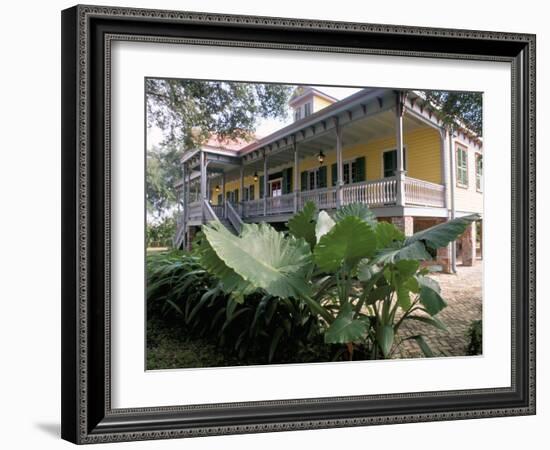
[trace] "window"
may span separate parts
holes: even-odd
[[[397,150],[396,149],[392,150],[386,151],[383,154],[383,178],[391,177],[395,176],[395,173],[397,169]],[[407,149],[403,148],[403,157],[404,161],[403,162],[404,170],[407,170],[407,165],[406,150]]]
[[[457,185],[464,187],[468,187],[468,172],[467,149],[461,146],[456,146],[456,171]]]
[[[476,187],[477,191],[482,191],[482,184],[483,184],[482,180],[483,172],[483,158],[482,154],[476,153]]]
[[[294,116],[295,121],[297,121],[301,119],[301,107],[298,107],[295,109]]]
[[[322,189],[327,187],[327,166],[321,166],[318,168],[301,172],[301,189],[302,191],[318,189]]]
[[[344,162],[343,167],[343,178],[344,184],[348,184],[357,182],[357,165],[356,160],[352,160],[354,161],[350,161]]]
[[[317,189],[318,187],[318,175],[319,171],[320,170],[316,169],[308,172],[308,176],[307,189],[310,190]]]
[[[312,104],[308,102],[309,103],[304,104],[304,117],[311,115],[312,111]]]

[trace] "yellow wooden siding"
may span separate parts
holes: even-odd
[[[404,141],[407,152],[407,174],[412,177],[436,183],[442,183],[441,164],[440,139],[438,130],[429,128],[412,131],[404,134]],[[381,179],[383,175],[382,155],[385,150],[396,149],[394,136],[380,139],[365,143],[359,143],[346,146],[344,141],[343,156],[344,161],[350,160],[360,157],[366,157],[366,171],[367,181]],[[319,164],[316,157],[311,157],[300,161],[299,171],[310,170],[318,168]],[[330,166],[336,162],[336,154],[334,150],[326,153],[324,165],[328,165],[328,183],[330,187],[332,180]]]
[[[313,100],[313,112],[316,112],[332,104],[331,102],[323,98],[314,95]]]
[[[439,132],[431,128],[423,128],[404,133],[404,142],[407,154],[407,175],[414,178],[442,184],[443,180],[441,170],[441,146]],[[349,145],[344,144],[343,151],[343,161],[352,160],[359,157],[366,157],[366,173],[367,181],[375,180],[383,178],[382,155],[384,151],[396,148],[394,135],[389,137],[375,140],[368,142]],[[299,161],[299,172],[315,169],[320,167],[317,156],[313,156]],[[334,149],[329,152],[325,151],[325,161],[323,165],[327,165],[327,178],[328,186],[332,185],[331,165],[336,162],[336,153]],[[253,183],[253,176],[247,176],[245,180],[245,187],[254,183],[255,188],[254,198],[259,199],[259,181]],[[238,179],[226,183],[226,192],[232,191],[241,187]],[[218,194],[213,190],[211,201],[216,204]],[[212,188],[219,184],[219,179],[213,179]],[[242,193],[239,191],[239,199],[242,200]]]

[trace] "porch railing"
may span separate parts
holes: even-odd
[[[220,207],[218,206],[211,205],[209,201],[205,199],[203,202],[204,211],[204,215],[206,222],[215,221],[219,220],[219,218],[217,214],[218,211],[220,211]]]
[[[189,211],[188,220],[191,221],[201,221],[202,219],[202,211],[201,202],[199,201],[195,201],[188,204]]]
[[[336,208],[337,204],[337,191],[335,187],[325,188],[300,192],[299,196],[299,200],[300,210],[309,200],[315,203],[319,209],[329,209]]]
[[[220,218],[224,218],[225,216],[225,209],[224,205],[213,205],[209,203],[208,203],[212,210],[215,214],[218,219]]]
[[[395,204],[397,197],[397,183],[396,179],[392,177],[378,180],[351,184],[343,186],[342,190],[343,204],[356,203],[362,203],[373,206],[381,206]]]
[[[274,197],[269,197],[265,200],[267,200],[267,214],[280,214],[292,212],[294,211],[294,194],[292,193],[290,194],[286,194]]]
[[[434,207],[445,207],[445,186],[413,178],[407,177],[405,179],[405,195],[406,203],[412,205]]]
[[[396,205],[397,199],[397,179],[392,177],[382,179],[345,185],[342,188],[342,204],[363,203],[373,207],[380,207]],[[405,205],[433,207],[445,207],[445,186],[417,179],[406,177],[404,185]],[[333,209],[337,207],[337,198],[338,192],[336,187],[326,188],[299,192],[298,208],[302,209],[306,202],[311,201],[315,203],[319,209]],[[280,196],[267,198],[267,215],[285,214],[294,212],[294,194],[287,194]],[[242,202],[243,218],[263,216],[264,212],[264,199]]]
[[[242,203],[242,211],[243,217],[250,217],[259,216],[263,215],[263,207],[264,209],[263,199],[257,199],[248,201]]]

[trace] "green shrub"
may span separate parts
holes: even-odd
[[[341,207],[331,216],[325,211],[317,212],[315,204],[307,202],[302,210],[288,221],[289,234],[279,232],[267,223],[245,224],[239,236],[232,235],[220,222],[213,221],[201,228],[204,235],[198,251],[202,265],[214,276],[220,279],[220,288],[238,302],[246,294],[253,292],[276,299],[278,305],[288,300],[296,307],[307,307],[312,315],[320,320],[325,343],[343,346],[351,361],[356,355],[356,351],[370,346],[372,359],[392,358],[399,346],[408,340],[415,341],[426,357],[435,356],[422,335],[403,336],[400,327],[406,321],[415,320],[445,331],[445,324],[435,316],[446,307],[438,282],[427,275],[440,267],[421,267],[420,262],[432,260],[435,250],[447,245],[461,235],[470,223],[479,219],[479,215],[465,216],[442,223],[407,237],[391,223],[377,221],[373,212],[364,204],[351,204]]]
[[[290,298],[280,299],[264,293],[255,292],[236,298],[225,293],[217,280],[203,269],[196,255],[178,250],[147,255],[147,307],[148,321],[154,320],[157,325],[162,323],[184,329],[187,336],[207,339],[222,347],[227,355],[235,355],[239,358],[255,357],[258,363],[265,363],[294,360],[299,353],[306,359],[305,353],[322,341],[318,319],[302,302]]]
[[[467,355],[478,355],[482,354],[482,320],[474,320],[471,324],[466,334],[469,341],[467,349]]]

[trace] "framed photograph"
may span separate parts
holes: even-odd
[[[62,438],[79,444],[535,414],[535,35],[523,34],[76,5],[62,12]]]

